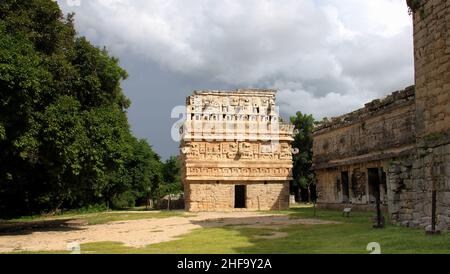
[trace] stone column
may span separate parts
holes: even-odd
[[[420,138],[427,137],[432,138],[434,134],[436,139],[438,134],[446,134],[450,129],[450,18],[450,1],[446,0],[407,0],[408,4],[413,14],[414,30],[414,47],[415,69],[417,120],[417,136]]]
[[[431,216],[430,207],[432,190],[437,190],[437,215],[438,229],[445,230],[450,228],[450,207],[448,199],[450,198],[450,30],[450,0],[406,0],[413,15],[414,29],[414,47],[416,94],[416,130],[418,147],[416,160],[414,164],[414,174],[424,174],[423,178],[413,177],[415,192],[411,193],[416,197],[414,213],[420,208],[424,206],[425,220]],[[426,186],[421,188],[420,185]]]

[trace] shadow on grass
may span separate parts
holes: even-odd
[[[43,220],[39,221],[19,222],[0,222],[0,236],[28,235],[34,232],[62,232],[78,230],[84,230],[81,226],[86,225],[85,222],[75,219],[64,219],[60,220]]]

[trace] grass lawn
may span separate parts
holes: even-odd
[[[427,254],[450,254],[450,233],[434,236],[427,236],[423,230],[404,228],[388,224],[385,229],[372,229],[372,219],[375,213],[359,212],[353,212],[351,218],[343,217],[341,211],[317,209],[317,215],[314,217],[312,208],[301,207],[281,212],[293,218],[314,218],[341,222],[337,224],[317,225],[294,225],[280,229],[274,228],[251,228],[239,226],[228,226],[217,228],[206,228],[198,229],[174,241],[151,245],[139,249],[127,247],[119,243],[107,242],[83,244],[81,248],[83,253],[120,254],[147,253],[151,254],[158,253],[181,254],[191,253],[222,254],[261,254],[265,253],[274,254],[368,254],[367,245],[372,242],[379,242],[383,254],[408,254],[412,253]],[[286,237],[273,239],[264,239],[260,237],[270,235],[276,231],[285,233]],[[103,218],[95,219],[103,222]]]
[[[297,208],[282,213],[288,214],[293,218],[315,218],[341,222],[340,224],[324,225],[294,225],[277,231],[289,234],[286,238],[270,239],[261,239],[260,236],[265,236],[274,232],[270,229],[245,228],[229,226],[220,228],[206,228],[197,230],[175,241],[151,245],[141,249],[137,249],[126,247],[118,243],[94,243],[82,245],[82,250],[87,253],[168,253],[172,254],[195,253],[219,254],[223,253],[230,254],[259,254],[263,253],[276,254],[368,254],[367,245],[372,242],[377,242],[381,245],[382,253],[387,254],[408,254],[412,253],[427,254],[450,254],[450,233],[437,236],[426,236],[423,230],[412,229],[389,225],[384,229],[372,229],[372,221],[373,213],[361,212],[353,212],[350,218],[342,217],[341,211],[325,210],[318,210],[316,218],[311,208]]]

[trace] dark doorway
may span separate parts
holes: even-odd
[[[368,171],[369,194],[369,202],[372,203],[376,203],[377,197],[381,196],[380,195],[380,176],[379,169],[377,168],[369,168]]]
[[[349,181],[349,176],[348,172],[342,172],[341,175],[342,189],[343,199],[343,203],[349,203],[350,201]]]
[[[240,209],[246,208],[246,186],[244,185],[236,185],[235,188],[235,208]]]
[[[377,219],[376,217],[377,222],[374,226],[374,228],[384,228],[385,223],[384,218],[382,215],[381,208],[381,191],[383,180],[383,170],[378,168],[370,168],[368,170],[369,192],[369,199],[371,203],[376,203]]]

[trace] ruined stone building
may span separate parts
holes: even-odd
[[[412,227],[425,227],[429,229],[434,216],[437,229],[446,230],[450,228],[450,31],[450,1],[442,0],[407,0],[413,14],[414,28],[415,86],[395,93],[382,100],[376,100],[368,104],[364,108],[331,120],[325,120],[316,127],[314,134],[314,153],[313,166],[317,175],[317,184],[321,206],[340,207],[349,205],[372,208],[378,192],[392,220],[397,223]]]
[[[275,90],[238,90],[236,91],[197,91],[191,96],[187,98],[187,115],[181,142],[181,155],[183,170],[183,179],[185,190],[185,205],[187,210],[193,211],[267,210],[281,210],[289,208],[289,182],[292,178],[292,147],[294,126],[282,123],[279,115],[275,106]]]
[[[415,99],[414,86],[395,93],[382,100],[377,100],[368,104],[364,108],[329,121],[325,121],[315,128],[313,149],[314,153],[314,167],[319,184],[320,196],[320,202],[339,205],[343,204],[368,205],[375,202],[375,188],[379,183],[381,187],[381,201],[387,205],[387,189],[386,174],[393,158],[413,153],[415,146]]]

